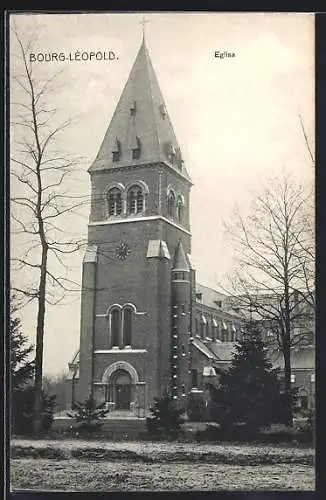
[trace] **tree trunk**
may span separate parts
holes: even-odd
[[[285,383],[284,387],[285,393],[284,421],[285,425],[289,426],[293,426],[292,402],[291,374],[290,348],[289,346],[284,346],[283,352],[284,358],[284,374],[285,380],[284,378]]]
[[[45,310],[46,286],[47,253],[47,247],[43,245],[42,250],[41,273],[39,287],[37,324],[36,341],[35,374],[34,387],[34,418],[33,427],[34,433],[38,433],[41,429],[42,413],[42,387],[43,365],[43,344],[44,332]]]
[[[285,393],[285,424],[292,427],[293,423],[292,400],[291,373],[291,328],[290,305],[289,288],[287,278],[287,269],[285,275],[285,281],[284,300],[285,304],[284,313],[284,332],[283,345],[284,367],[285,387],[284,385]]]

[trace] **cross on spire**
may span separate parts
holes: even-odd
[[[143,40],[145,39],[145,27],[146,23],[150,22],[145,18],[145,17],[144,15],[141,22],[140,20],[140,24],[142,24]]]

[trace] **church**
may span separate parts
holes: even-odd
[[[88,242],[83,261],[80,336],[80,348],[70,364],[67,383],[70,405],[75,401],[83,401],[91,394],[98,403],[106,402],[108,409],[113,412],[125,412],[138,417],[145,417],[155,398],[168,391],[180,406],[184,407],[190,394],[205,398],[205,385],[217,379],[215,368],[230,364],[235,341],[241,337],[245,316],[240,310],[232,308],[227,296],[196,282],[196,271],[191,260],[191,234],[189,205],[192,182],[181,153],[144,38],[95,160],[88,169],[91,183],[91,204],[88,228]]]

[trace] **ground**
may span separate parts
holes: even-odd
[[[12,441],[11,482],[13,490],[30,489],[39,490],[84,491],[144,491],[211,490],[215,491],[228,490],[248,491],[257,490],[314,490],[314,450],[277,446],[242,445],[152,442],[100,442],[77,440],[52,441],[48,440],[30,441],[17,439]],[[45,457],[49,457],[54,449],[57,454],[57,458],[32,458],[28,454],[43,452]]]
[[[79,491],[106,491],[113,490],[128,491],[153,490],[157,491],[200,490],[314,490],[314,468],[307,466],[295,466],[288,464],[268,466],[237,466],[193,463],[183,464],[142,464],[126,462],[106,462],[71,460],[67,461],[39,459],[35,469],[35,459],[18,459],[12,461],[12,485],[14,489],[21,489]]]

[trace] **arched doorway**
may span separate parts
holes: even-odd
[[[120,410],[130,410],[130,406],[132,394],[132,381],[130,375],[126,370],[120,369],[115,372],[111,377],[110,384],[113,390],[112,389],[115,405],[115,409]]]
[[[139,378],[136,369],[129,363],[125,361],[117,361],[108,366],[105,370],[102,377],[102,382],[105,387],[105,400],[111,409],[111,410],[116,410],[133,411],[134,406],[138,393],[137,388],[144,383],[139,383]]]

